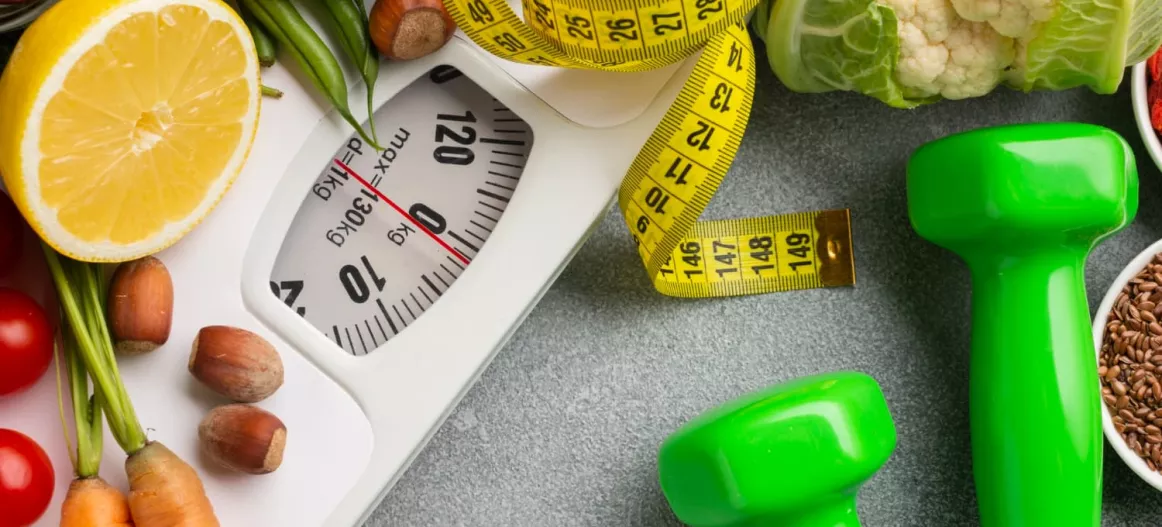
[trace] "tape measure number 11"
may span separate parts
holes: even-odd
[[[626,72],[656,69],[682,60],[701,49],[702,54],[676,99],[631,165],[618,194],[619,207],[634,238],[647,271],[659,293],[681,297],[707,297],[741,295],[854,284],[854,273],[849,210],[833,210],[704,222],[697,221],[732,164],[747,125],[755,87],[755,56],[743,21],[759,0],[523,0],[524,21],[502,0],[444,0],[458,27],[484,50],[510,61],[548,66]]]

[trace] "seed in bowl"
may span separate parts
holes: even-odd
[[[1162,311],[1162,253],[1158,255],[1124,286],[1108,316],[1101,348],[1098,372],[1102,386],[1102,398],[1109,410],[1115,427],[1129,448],[1145,461],[1151,470],[1162,473],[1162,414]]]

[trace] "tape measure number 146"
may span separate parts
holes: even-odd
[[[631,165],[618,194],[619,207],[636,242],[648,275],[660,293],[682,297],[707,297],[752,294],[854,284],[854,273],[849,210],[833,210],[704,222],[697,221],[732,164],[747,125],[755,87],[755,56],[743,21],[759,0],[523,0],[524,21],[502,0],[444,0],[459,28],[487,52],[511,61],[548,66],[626,72],[650,70],[677,62],[702,49],[702,54],[674,102]]]

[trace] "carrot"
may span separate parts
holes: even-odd
[[[92,477],[85,479],[76,479],[71,483],[62,507],[60,527],[134,527],[128,502],[124,494],[99,477]]]
[[[162,444],[148,439],[138,419],[119,373],[105,314],[106,298],[105,281],[99,264],[80,262],[61,255],[49,246],[42,244],[76,350],[76,370],[87,371],[95,386],[91,403],[81,400],[80,407],[89,409],[90,417],[77,414],[79,446],[84,424],[98,431],[85,438],[90,441],[100,436],[99,423],[103,412],[111,434],[127,456],[125,467],[129,482],[128,507],[135,527],[220,527],[203,485],[195,470]],[[79,398],[76,393],[87,393],[87,381],[73,396],[75,409]],[[84,456],[77,456],[80,465]]]
[[[215,527],[219,525],[197,473],[186,463],[161,443],[155,441],[147,443],[145,447],[129,457],[126,462],[126,471],[130,484],[129,503],[134,519],[138,526]]]
[[[77,447],[75,453],[69,445],[70,457],[76,478],[72,482],[62,504],[60,527],[133,527],[126,496],[119,490],[111,486],[97,475],[102,452],[102,408],[99,395],[95,395],[90,400],[87,373],[84,365],[77,353],[71,333],[65,332],[66,336],[58,340],[57,349],[63,357],[67,372],[77,438]],[[59,369],[58,365],[57,372],[58,402],[62,402]],[[69,444],[68,426],[63,426],[65,438]],[[62,426],[64,424],[63,401],[61,405]]]

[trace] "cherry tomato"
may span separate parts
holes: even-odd
[[[41,447],[31,438],[13,430],[0,428],[0,512],[0,527],[22,527],[33,524],[44,514],[50,503],[55,487],[55,473],[49,458]]]
[[[0,192],[0,277],[7,275],[17,266],[22,251],[25,223],[23,218],[9,196],[5,192]]]
[[[18,290],[0,287],[0,395],[9,394],[33,385],[46,371],[52,360],[53,348],[53,334],[48,320],[43,310],[30,296]]]

